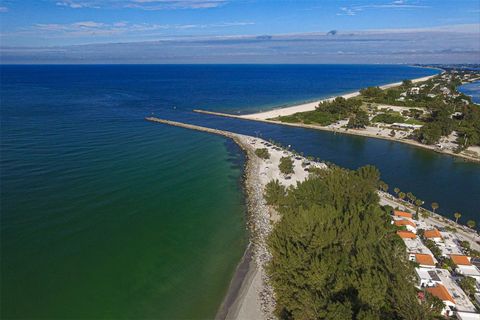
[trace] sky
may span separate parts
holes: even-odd
[[[225,39],[254,39],[261,41],[302,37],[308,34],[324,35],[333,30],[328,36],[337,37],[348,35],[359,37],[382,33],[390,33],[394,39],[401,33],[411,33],[403,41],[417,37],[419,33],[431,33],[444,46],[452,32],[466,36],[471,43],[461,49],[472,54],[469,59],[475,61],[474,55],[480,52],[480,31],[480,0],[326,0],[322,1],[264,0],[0,0],[0,46],[2,62],[18,57],[28,57],[29,48],[43,49],[62,48],[70,52],[78,50],[75,46],[80,45],[91,54],[103,52],[104,56],[108,50],[107,45],[156,42],[161,42],[170,55],[175,55],[175,48],[188,42],[211,41],[221,52]],[[443,47],[444,52],[451,51],[458,55],[458,47]],[[148,45],[141,45],[140,52]],[[250,51],[255,54],[257,46]],[[341,51],[352,46],[346,45]]]

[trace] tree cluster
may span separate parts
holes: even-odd
[[[325,126],[336,122],[340,120],[349,118],[352,116],[364,112],[359,117],[364,118],[365,112],[360,109],[362,102],[356,99],[346,99],[342,97],[338,97],[331,101],[322,101],[314,111],[302,112],[289,116],[279,117],[279,120],[285,122],[301,122],[307,124],[315,123]]]
[[[272,259],[267,269],[275,293],[277,304],[277,315],[282,319],[327,319],[331,320],[366,319],[431,319],[436,313],[432,308],[436,305],[427,296],[427,302],[420,303],[413,282],[414,275],[413,268],[406,257],[404,244],[396,234],[387,214],[378,204],[379,199],[376,191],[380,184],[378,170],[370,165],[354,171],[337,168],[326,170],[286,190],[273,181],[267,188],[266,193],[272,195],[266,200],[275,205],[282,218],[275,225],[268,242],[272,255]]]

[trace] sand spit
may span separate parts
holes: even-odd
[[[256,113],[252,114],[242,115],[238,117],[252,120],[265,120],[282,116],[286,116],[294,114],[300,112],[313,111],[320,102],[329,101],[333,101],[337,96],[333,97],[316,101],[283,108],[274,109],[269,111]],[[346,99],[358,96],[360,95],[360,91],[356,91],[339,96]],[[382,89],[387,89],[398,86],[402,84],[402,82],[397,82],[395,83],[387,84],[379,87]],[[415,83],[426,81],[436,76],[437,75],[433,75],[411,80]]]

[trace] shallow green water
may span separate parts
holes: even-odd
[[[403,177],[406,191],[419,184],[398,167],[399,162],[419,168],[417,157],[406,146],[388,147],[385,142],[330,135],[326,133],[192,114],[193,108],[238,112],[297,102],[355,90],[365,86],[388,83],[432,74],[432,70],[399,66],[289,66],[0,66],[1,88],[1,152],[0,156],[1,230],[1,318],[46,319],[144,319],[213,318],[247,243],[244,200],[241,190],[242,154],[231,141],[204,133],[148,123],[143,118],[151,113],[180,121],[197,121],[201,124],[253,135],[263,133],[264,137],[291,144],[298,150],[350,167],[372,163],[380,166],[390,184]],[[450,188],[457,181],[462,181],[464,190],[475,184],[477,169],[463,172],[443,160],[436,170],[424,170],[426,174],[444,173],[443,185]],[[384,153],[392,154],[398,162],[377,158]],[[470,209],[472,204],[455,197]],[[449,205],[437,198],[442,209]],[[433,194],[439,194],[439,187],[431,189]],[[432,180],[422,179],[430,188]]]

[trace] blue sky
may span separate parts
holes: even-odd
[[[35,47],[177,39],[221,36],[298,34],[334,30],[341,32],[369,30],[412,29],[430,29],[441,26],[445,31],[452,25],[451,29],[472,31],[472,25],[480,23],[480,0],[454,0],[450,1],[414,0],[315,1],[217,0],[7,0],[1,0],[0,5],[1,35],[1,47],[22,46]]]

